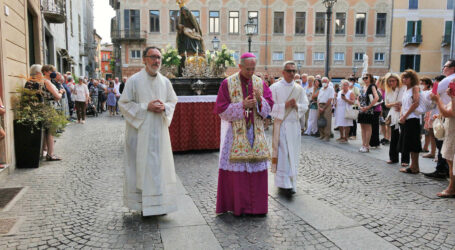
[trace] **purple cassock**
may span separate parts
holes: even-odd
[[[231,122],[245,118],[247,125],[249,121],[251,125],[247,130],[247,137],[251,145],[253,145],[254,139],[254,127],[253,112],[248,117],[244,111],[242,103],[231,103],[228,87],[228,82],[226,78],[221,84],[216,101],[215,113],[221,116],[221,137],[218,186],[217,194],[216,213],[232,212],[236,215],[247,214],[266,214],[268,209],[268,186],[267,182],[268,176],[267,171],[268,161],[254,162],[229,162],[230,151],[233,141],[233,135]],[[271,111],[273,106],[272,94],[267,84],[263,81],[263,97],[258,111],[260,116],[265,119]],[[253,96],[252,80],[244,78],[240,75],[244,100],[247,95],[247,83],[248,85],[248,95]]]

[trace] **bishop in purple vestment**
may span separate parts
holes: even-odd
[[[230,78],[225,79],[221,84],[216,101],[215,113],[220,115],[222,123],[221,128],[219,170],[216,211],[217,214],[232,212],[236,215],[247,214],[266,214],[268,207],[268,198],[267,169],[269,162],[268,160],[258,161],[230,161],[231,148],[234,142],[234,135],[232,127],[232,123],[245,118],[246,126],[246,135],[251,147],[255,140],[255,118],[266,119],[272,109],[273,105],[272,94],[266,83],[261,80],[263,88],[262,95],[253,88],[253,80],[259,80],[254,74],[256,63],[256,57],[250,53],[243,54],[239,65],[240,71],[238,77],[240,79],[243,98],[242,102],[232,102],[229,90]],[[251,112],[253,109],[257,109],[257,113]],[[258,115],[261,117],[254,117]]]

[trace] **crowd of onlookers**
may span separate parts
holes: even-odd
[[[419,163],[420,152],[424,158],[432,158],[436,163],[436,172],[423,174],[432,178],[450,178],[448,187],[437,195],[444,198],[455,198],[455,179],[453,173],[453,161],[455,150],[455,60],[448,60],[442,69],[443,74],[433,79],[424,76],[420,77],[414,70],[409,69],[400,74],[389,73],[384,76],[376,77],[367,73],[358,79],[352,75],[339,83],[333,84],[328,77],[301,75],[295,74],[295,82],[300,84],[305,89],[309,102],[309,108],[305,116],[301,120],[302,135],[316,136],[325,141],[329,141],[334,135],[332,128],[332,118],[334,118],[334,130],[339,130],[339,137],[335,140],[340,143],[346,143],[357,138],[358,125],[362,143],[359,152],[368,153],[372,149],[380,148],[380,145],[388,145],[389,157],[387,164],[401,164],[403,173],[416,174],[420,172]],[[275,82],[275,78],[264,74],[262,78],[270,85]],[[433,128],[433,124],[437,124],[437,128]]]
[[[64,114],[69,121],[75,121],[81,124],[85,124],[86,117],[87,113],[96,116],[100,113],[109,110],[110,116],[119,115],[118,102],[126,82],[124,77],[121,83],[117,77],[113,80],[97,79],[82,77],[77,78],[70,72],[63,73],[57,72],[53,65],[40,65],[36,64],[31,66],[30,71],[30,78],[25,85],[25,88],[39,90],[40,100],[46,102],[59,111]],[[54,138],[45,127],[45,136],[43,144],[43,153],[48,161],[57,161],[62,159],[54,154]],[[76,117],[72,116],[76,113]]]

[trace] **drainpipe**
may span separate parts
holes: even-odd
[[[388,66],[388,70],[390,73],[391,68],[392,46],[392,40],[393,26],[393,22],[394,6],[394,0],[392,0],[392,9],[390,25],[390,40],[389,51]]]
[[[265,70],[267,73],[268,57],[268,22],[269,6],[269,0],[267,0],[266,3],[266,32],[265,49]]]

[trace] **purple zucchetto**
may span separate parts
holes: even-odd
[[[256,56],[252,53],[247,52],[247,53],[242,54],[242,57],[241,55],[240,59],[251,58],[256,58]]]

